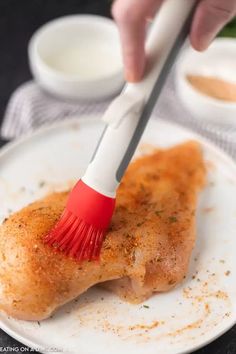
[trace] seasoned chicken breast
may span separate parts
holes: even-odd
[[[110,228],[104,241],[99,262],[78,262],[51,248],[43,243],[43,238],[58,220],[65,206],[68,193],[55,193],[24,208],[7,219],[0,228],[0,308],[13,317],[28,320],[41,320],[50,316],[55,309],[75,298],[92,286],[99,283],[111,290],[127,301],[139,303],[156,292],[167,291],[181,281],[186,274],[195,239],[195,212],[198,193],[204,184],[205,170],[202,154],[199,145],[193,141],[165,150],[159,150],[148,156],[137,159],[129,167],[118,190],[116,208]]]

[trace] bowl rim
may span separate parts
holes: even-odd
[[[179,60],[177,61],[175,74],[176,80],[182,81],[183,84],[193,93],[200,99],[205,101],[205,103],[211,104],[220,109],[224,108],[236,109],[236,102],[221,100],[218,99],[207,95],[196,89],[186,78],[186,74],[184,71],[184,62],[188,56],[192,55],[194,53],[192,48],[193,47],[189,46],[188,47],[184,49],[180,56]],[[236,39],[234,38],[216,38],[212,43],[212,48],[220,46],[221,48],[222,44],[231,46],[234,45],[236,50]],[[211,46],[210,46],[208,50],[211,50]]]
[[[29,41],[28,46],[28,58],[31,69],[33,76],[35,76],[32,67],[37,67],[37,71],[40,66],[40,71],[45,75],[49,76],[53,79],[59,80],[63,82],[73,83],[90,84],[108,81],[117,77],[123,75],[123,65],[121,60],[121,63],[114,72],[95,78],[91,78],[87,79],[79,77],[79,75],[67,74],[53,68],[44,61],[39,53],[38,48],[38,44],[40,39],[42,35],[54,28],[72,23],[73,20],[81,24],[83,23],[89,26],[91,23],[94,27],[95,20],[99,26],[99,24],[109,26],[110,28],[110,32],[115,32],[113,31],[118,29],[115,23],[112,19],[103,16],[90,14],[77,14],[73,15],[68,15],[57,18],[50,21],[46,23],[40,27],[34,32]]]

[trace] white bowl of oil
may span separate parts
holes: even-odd
[[[116,25],[112,20],[100,16],[90,15],[73,15],[57,19],[50,22],[41,27],[32,37],[29,43],[28,52],[31,71],[36,81],[42,88],[52,94],[66,99],[99,100],[112,96],[119,92],[124,84],[122,58],[118,31]]]

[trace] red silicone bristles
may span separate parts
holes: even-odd
[[[60,219],[53,229],[46,235],[44,241],[49,244],[53,246],[55,242],[56,243],[60,243],[63,237],[63,235],[67,234],[67,232],[74,220],[76,220],[76,216],[75,218],[72,213],[70,213],[66,210],[65,210],[62,215]]]
[[[61,251],[79,261],[86,260],[98,260],[100,255],[102,245],[104,237],[105,231],[109,225],[115,206],[115,199],[104,195],[96,191],[80,180],[75,186],[69,196],[66,208],[61,217],[54,227],[45,237],[44,242],[51,246],[56,250]]]
[[[92,259],[97,260],[98,260],[100,253],[102,245],[102,241],[104,236],[104,232],[97,230],[95,243],[92,256]]]
[[[74,258],[79,261],[86,260],[98,260],[102,244],[104,234],[106,230],[98,230],[90,225],[86,224],[84,221],[80,220],[70,212],[66,210],[63,214],[61,218],[52,230],[46,236],[44,242],[52,246],[57,250],[63,251],[66,254]]]
[[[78,258],[78,254],[80,247],[81,249],[81,244],[83,241],[84,236],[85,238],[86,232],[86,224],[84,224],[81,220],[80,225],[75,235],[75,237],[73,240],[73,242],[71,242],[69,247],[70,249],[68,253],[71,256],[79,260]],[[85,257],[84,258],[85,260]]]

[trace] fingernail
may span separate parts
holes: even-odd
[[[137,64],[137,61],[135,64],[133,61],[132,65],[126,65],[125,72],[125,77],[128,82],[132,82],[132,83],[140,81],[142,79],[144,71],[145,63],[140,60]]]
[[[199,42],[197,50],[198,49],[200,51],[204,51],[211,45],[214,40],[215,37],[211,37],[213,36],[206,38],[203,39]]]
[[[125,77],[126,81],[133,83],[140,81],[142,77],[143,76],[138,73],[133,71],[127,70],[125,72]]]

